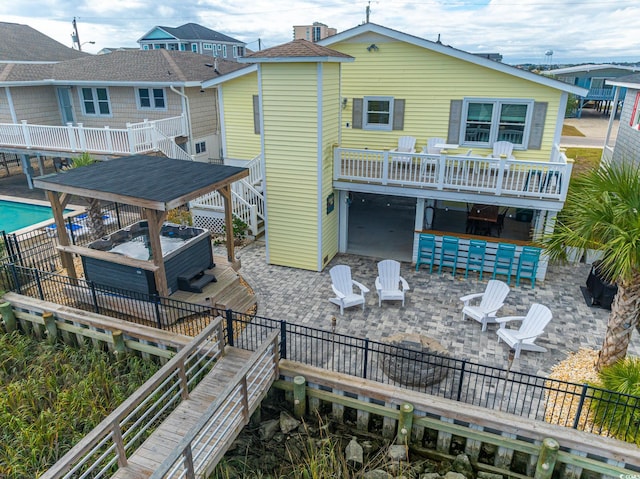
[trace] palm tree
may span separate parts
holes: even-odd
[[[103,217],[101,205],[99,200],[95,198],[90,198],[88,197],[84,199],[88,202],[88,216],[87,220],[91,238],[90,239],[100,238],[106,235],[106,228],[103,221]],[[70,166],[65,169],[71,169],[78,168],[90,165],[96,162],[96,161],[89,153],[85,152],[80,156],[73,159],[71,166]]]
[[[574,246],[582,249],[589,248],[602,250],[603,256],[600,268],[604,275],[618,286],[618,292],[613,301],[603,345],[595,368],[599,370],[625,357],[632,333],[638,324],[640,311],[640,168],[630,163],[622,163],[591,170],[572,179],[564,207],[558,216],[554,232],[544,236],[541,241],[552,259],[565,259],[565,246]]]

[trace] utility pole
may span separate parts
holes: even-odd
[[[78,51],[81,51],[81,43],[79,37],[76,20],[76,17],[74,17],[72,23],[74,30],[72,34],[72,41],[76,43],[78,47]]]
[[[369,1],[366,7],[366,23],[369,23],[370,13],[370,7],[371,1]]]

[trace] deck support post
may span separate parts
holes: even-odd
[[[304,376],[295,376],[293,379],[294,388],[293,389],[293,406],[294,416],[299,419],[305,416],[306,412],[306,380]]]
[[[399,417],[396,443],[399,445],[406,445],[409,441],[411,434],[413,419],[414,406],[409,403],[403,403],[400,408],[400,413]]]
[[[11,305],[9,302],[4,302],[0,304],[0,314],[4,322],[5,328],[8,333],[14,332],[17,328],[17,324],[15,315]]]
[[[49,312],[44,312],[42,316],[43,318],[47,333],[48,336],[47,341],[50,344],[55,344],[57,340],[57,327],[55,319],[53,313]]]
[[[542,444],[534,477],[534,479],[550,479],[554,470],[559,448],[559,444],[555,439],[549,438],[545,438],[542,443]]]

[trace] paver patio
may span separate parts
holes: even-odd
[[[257,241],[237,252],[242,264],[240,273],[258,296],[258,315],[308,326],[330,330],[332,316],[337,318],[336,332],[377,340],[382,340],[399,332],[422,334],[437,339],[453,356],[492,366],[506,368],[509,349],[505,343],[498,343],[495,323],[482,333],[480,324],[474,321],[461,319],[462,303],[458,300],[463,295],[484,290],[490,275],[486,274],[481,282],[474,272],[467,279],[459,272],[453,278],[450,273],[430,274],[427,266],[417,272],[410,263],[402,263],[401,273],[412,289],[407,293],[405,308],[398,302],[384,302],[379,308],[374,283],[377,272],[377,258],[341,254],[335,257],[322,273],[266,264],[264,242]],[[547,348],[547,353],[524,352],[512,365],[512,370],[546,376],[554,365],[581,348],[599,349],[605,334],[609,311],[587,305],[579,288],[584,285],[590,269],[590,265],[550,265],[545,282],[537,282],[534,290],[527,279],[517,288],[513,277],[511,283],[511,290],[498,316],[525,315],[531,304],[537,302],[548,306],[553,314],[553,319],[537,343]],[[329,268],[336,264],[348,264],[352,269],[352,277],[369,288],[364,311],[360,306],[346,309],[344,316],[340,315],[339,307],[328,301],[332,294]],[[640,339],[637,332],[633,335],[628,354],[640,355]]]

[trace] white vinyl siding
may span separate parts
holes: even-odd
[[[86,115],[99,115],[110,116],[111,114],[110,102],[107,88],[81,88],[80,91],[81,101],[83,108],[83,113]]]
[[[533,100],[472,98],[466,98],[463,102],[462,122],[460,136],[460,143],[465,146],[491,147],[495,141],[510,141],[517,147],[526,148],[528,141],[534,102]]]

